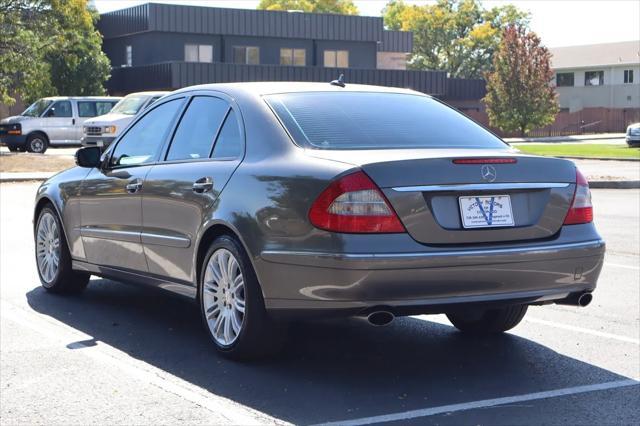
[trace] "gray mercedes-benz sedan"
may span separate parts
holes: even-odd
[[[91,275],[155,286],[196,299],[209,334],[218,351],[236,358],[258,356],[275,347],[287,318],[361,316],[380,326],[400,315],[446,313],[454,326],[466,333],[500,333],[518,324],[530,306],[553,303],[587,306],[603,263],[605,244],[595,229],[588,183],[571,161],[522,154],[459,112],[426,95],[409,90],[334,83],[247,83],[202,85],[172,92],[138,116],[104,153],[97,147],[83,148],[76,153],[77,166],[53,177],[39,187],[34,214],[35,253],[42,286],[52,292],[77,292],[85,288]]]

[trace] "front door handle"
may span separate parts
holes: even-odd
[[[210,177],[204,177],[195,181],[192,186],[193,191],[197,193],[202,193],[210,191],[213,187],[213,179]]]
[[[128,193],[135,193],[139,191],[142,187],[143,186],[142,181],[141,179],[137,178],[128,183],[125,187]]]

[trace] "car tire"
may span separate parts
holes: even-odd
[[[91,274],[72,270],[71,257],[63,229],[57,214],[51,205],[47,205],[40,211],[35,229],[35,253],[37,270],[42,285],[48,292],[63,294],[79,293],[87,287]]]
[[[48,140],[43,134],[39,133],[31,134],[27,139],[27,150],[32,153],[44,154],[48,147]]]
[[[201,267],[200,280],[198,292],[198,302],[204,327],[219,353],[231,359],[242,360],[261,358],[276,353],[282,343],[282,333],[266,312],[262,292],[252,265],[243,247],[234,237],[225,235],[217,238],[208,249]],[[224,271],[218,266],[222,263],[230,266]],[[243,312],[239,313],[238,306],[243,305]],[[236,284],[242,281],[242,289]]]
[[[528,307],[527,305],[512,305],[506,307],[481,310],[459,311],[447,313],[447,316],[451,323],[459,330],[465,333],[472,334],[498,334],[506,331],[518,325],[525,315]]]

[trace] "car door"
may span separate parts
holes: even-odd
[[[139,118],[105,155],[104,164],[101,168],[92,170],[83,182],[80,205],[81,217],[81,233],[87,261],[96,264],[130,270],[147,272],[147,268],[140,237],[142,222],[141,197],[145,190],[145,178],[157,160],[167,136],[172,128],[185,99],[175,98],[155,107]]]
[[[71,100],[58,100],[53,103],[44,113],[42,117],[43,129],[47,134],[50,143],[54,144],[71,143],[75,137],[74,127],[75,121]]]
[[[213,208],[217,198],[244,155],[244,136],[238,109],[225,98],[207,95],[199,95],[191,98],[161,161],[153,167],[147,176],[142,200],[143,222],[142,240],[150,272],[190,284],[194,282],[195,276],[192,265],[196,239],[207,212]]]

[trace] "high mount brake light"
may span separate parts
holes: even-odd
[[[517,163],[517,158],[461,158],[459,159],[454,159],[451,161],[455,164],[462,165],[485,164],[512,164]]]
[[[587,179],[583,175],[576,167],[576,186],[571,206],[564,220],[564,225],[583,224],[592,222],[593,218],[593,208],[591,200],[591,195]]]
[[[336,179],[322,192],[314,202],[309,212],[309,218],[312,224],[319,228],[334,232],[349,233],[402,233],[406,230],[388,201],[374,182],[362,170]]]

